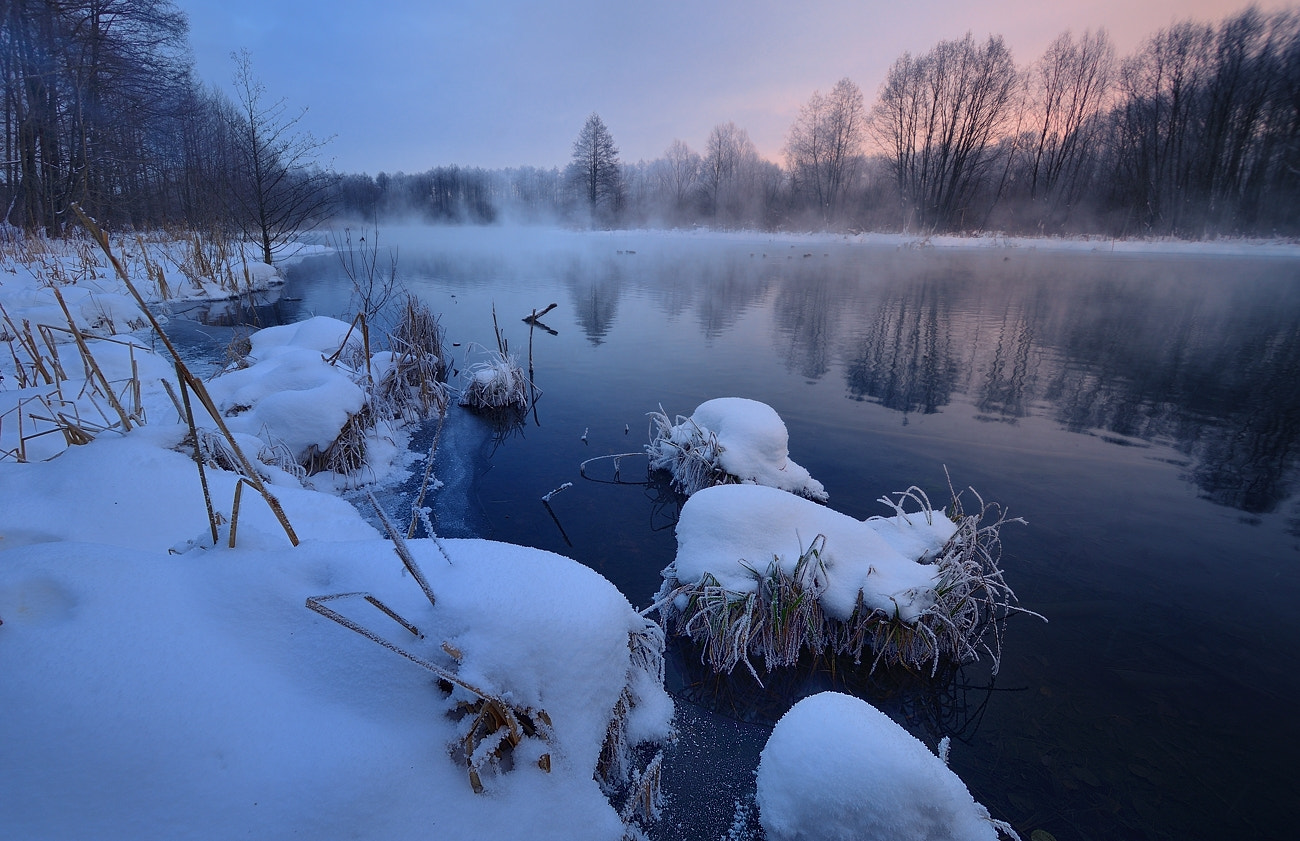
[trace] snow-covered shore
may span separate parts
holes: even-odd
[[[326,318],[254,334],[248,358],[212,393],[230,427],[297,538],[253,492],[235,508],[241,473],[210,461],[202,484],[172,362],[132,335],[140,315],[100,255],[78,247],[40,242],[5,260],[0,277],[9,355],[0,365],[0,655],[0,836],[18,838],[219,838],[253,836],[619,839],[635,831],[636,805],[653,794],[655,778],[630,751],[668,738],[674,706],[662,687],[662,635],[602,576],[571,560],[539,550],[482,540],[405,540],[402,557],[342,498],[316,490],[257,450],[273,441],[311,450],[368,400],[324,346],[346,344],[347,324]],[[179,299],[137,243],[115,243],[134,284],[151,303]],[[389,353],[352,360],[352,374],[381,385],[394,364]],[[245,273],[239,294],[280,281],[269,267]],[[199,283],[188,298],[215,298],[220,288]],[[412,579],[421,568],[432,598]]]

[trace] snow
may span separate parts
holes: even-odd
[[[690,419],[698,426],[716,432],[720,446],[719,462],[727,472],[746,481],[797,492],[824,499],[826,495],[823,486],[811,477],[808,471],[788,458],[788,430],[776,411],[766,404],[745,398],[728,397],[709,400],[697,407]]]
[[[673,708],[660,682],[631,664],[628,635],[646,626],[622,595],[596,572],[555,554],[481,540],[444,540],[450,563],[429,540],[409,543],[438,598],[431,608],[388,544],[340,499],[300,488],[274,488],[303,543],[294,549],[257,498],[245,497],[238,546],[169,555],[167,548],[207,530],[194,462],[172,449],[182,429],[169,425],[102,437],[46,463],[0,463],[0,590],[0,791],[4,791],[4,835],[17,838],[222,838],[242,835],[340,837],[517,837],[521,825],[535,838],[622,838],[623,824],[592,776],[610,716],[625,684],[636,702],[628,728],[632,740],[665,738]],[[451,705],[417,666],[305,608],[306,597],[360,591],[373,593],[418,626],[426,638],[416,639],[359,599],[341,611],[514,704],[544,709],[554,723],[551,741],[526,740],[516,751],[513,769],[484,774],[485,795],[473,794],[464,767],[449,752],[461,725],[444,715]],[[227,511],[234,475],[211,469],[213,495]],[[440,648],[443,640],[463,654],[458,668]],[[549,775],[534,762],[545,751],[553,757]]]
[[[664,572],[683,584],[697,583],[708,573],[725,589],[740,594],[756,591],[758,578],[774,562],[791,577],[799,560],[819,535],[826,540],[820,556],[825,572],[817,576],[816,595],[828,616],[842,620],[850,619],[860,590],[865,605],[912,623],[935,601],[934,583],[938,567],[920,561],[938,551],[956,531],[956,525],[939,513],[928,520],[924,514],[858,520],[793,494],[760,485],[720,485],[697,491],[683,506],[677,526],[678,549],[672,566]]]
[[[799,701],[778,721],[761,755],[756,777],[759,818],[769,841],[857,841],[861,839],[889,839],[893,841],[936,841],[940,839],[997,841],[998,829],[983,806],[975,802],[960,778],[918,740],[865,701],[843,694],[827,691]]]
[[[350,417],[362,409],[366,401],[365,393],[350,377],[347,371],[327,363],[318,349],[279,344],[264,348],[258,340],[264,330],[253,335],[255,363],[247,368],[229,371],[211,381],[207,388],[232,430],[255,436],[264,434],[285,444],[298,461],[313,447],[323,452],[335,441]],[[309,342],[321,338],[317,333],[305,332],[304,340]],[[261,358],[257,358],[267,350],[274,351]]]
[[[251,355],[255,360],[263,361],[289,349],[308,349],[327,356],[332,355],[348,340],[350,345],[360,348],[361,342],[359,331],[353,330],[348,322],[325,316],[315,316],[300,322],[261,329],[250,336]]]

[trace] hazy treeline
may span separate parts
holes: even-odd
[[[621,162],[608,127],[594,113],[582,127],[568,168],[499,170],[441,168],[417,175],[346,176],[339,198],[341,211],[367,218],[410,212],[435,220],[488,221],[503,217],[566,219],[578,224],[906,230],[918,233],[990,229],[1042,233],[1297,235],[1300,231],[1300,13],[1267,14],[1251,7],[1216,24],[1182,22],[1154,34],[1131,56],[1119,58],[1104,31],[1062,34],[1033,62],[1019,66],[1001,36],[942,41],[924,54],[899,56],[870,107],[855,82],[842,78],[828,93],[814,92],[788,131],[781,164],[762,159],[745,129],[731,122],[715,125],[699,151],[677,139],[655,161]]]

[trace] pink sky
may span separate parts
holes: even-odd
[[[231,50],[247,47],[268,90],[310,110],[306,123],[317,135],[335,135],[330,151],[343,171],[421,171],[440,164],[564,166],[584,117],[596,110],[610,128],[626,162],[658,157],[675,137],[700,150],[712,126],[730,120],[747,129],[765,157],[777,159],[800,103],[847,75],[864,90],[869,107],[891,63],[905,51],[925,52],[940,40],[1001,33],[1020,64],[1031,62],[1062,31],[1106,27],[1122,56],[1155,31],[1183,18],[1216,21],[1248,4],[1223,0],[1083,0],[1067,4],[1043,0],[865,0],[669,0],[632,4],[595,0],[500,0],[461,5],[444,0],[389,0],[375,5],[335,0],[177,0],[190,17],[198,73],[210,82],[228,86]],[[1296,3],[1260,2],[1264,10],[1296,8]]]

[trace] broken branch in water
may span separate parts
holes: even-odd
[[[533,324],[537,323],[540,318],[558,306],[558,304],[553,302],[540,311],[535,309],[527,316],[522,319],[524,322]]]

